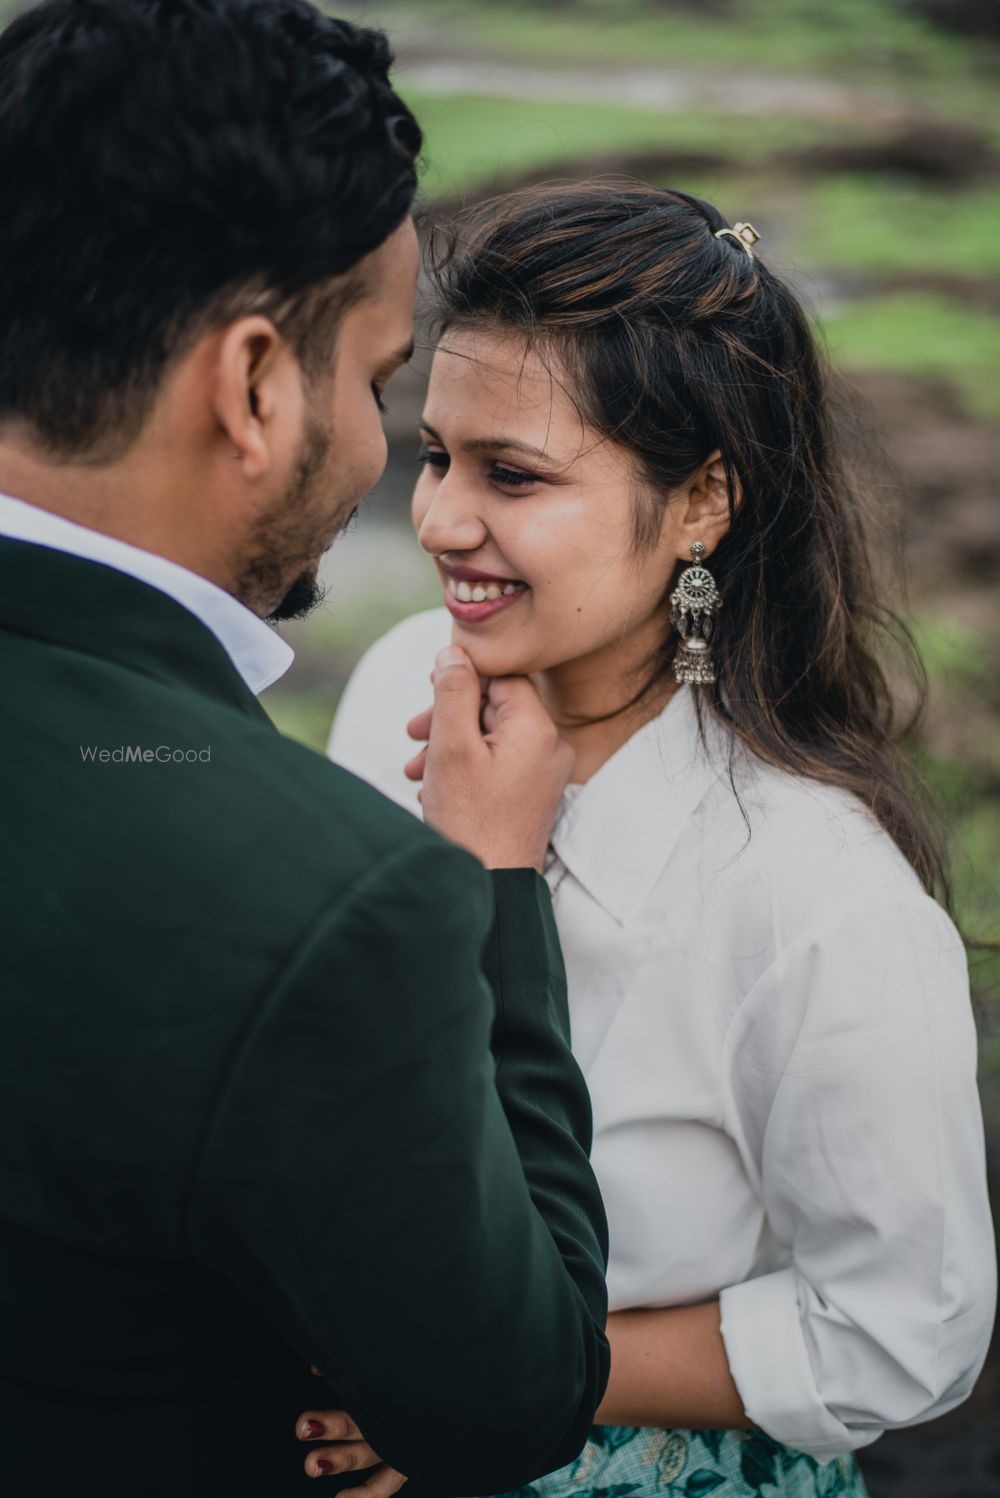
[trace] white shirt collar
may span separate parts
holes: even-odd
[[[700,741],[693,690],[685,684],[674,692],[659,715],[643,726],[564,802],[552,836],[552,847],[563,864],[596,901],[621,925],[639,909],[664,867],[688,819],[718,776],[729,776],[729,746],[736,748],[734,774],[745,760],[740,741],[734,739],[706,705],[704,709],[708,749]]]
[[[35,543],[113,567],[167,594],[191,612],[215,635],[230,657],[240,675],[253,694],[259,694],[286,672],[294,657],[293,649],[264,621],[227,592],[205,578],[165,558],[73,522],[21,500],[0,493],[0,535]]]

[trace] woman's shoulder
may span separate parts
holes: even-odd
[[[932,1001],[948,1012],[956,1033],[968,1039],[970,1016],[968,968],[963,940],[951,914],[928,890],[891,834],[859,796],[844,787],[819,782],[761,763],[750,781],[736,784],[745,822],[729,784],[720,780],[698,811],[703,852],[695,852],[691,924],[695,930],[700,957],[717,979],[716,993],[729,1021],[743,1016],[728,1032],[727,1045],[743,1046],[750,1027],[763,1027],[761,1044],[768,1048],[780,1038],[856,1029],[862,1032],[875,1019],[907,1029]],[[763,1054],[751,1044],[743,1052],[752,1071]],[[726,830],[715,836],[712,825]]]
[[[771,764],[748,752],[742,756],[742,774],[721,775],[701,811],[702,826],[719,828],[719,838],[710,837],[713,863],[742,904],[752,886],[758,886],[786,942],[800,933],[826,925],[844,911],[874,903],[882,907],[902,904],[916,913],[934,904],[906,855],[869,806],[848,787],[822,782]]]

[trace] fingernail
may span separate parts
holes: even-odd
[[[436,659],[436,664],[440,669],[448,666],[465,663],[465,652],[458,646],[447,646],[438,652]]]
[[[324,1427],[320,1422],[313,1420],[308,1420],[303,1422],[302,1429],[302,1434],[303,1438],[311,1439],[322,1435],[324,1431]]]
[[[323,1476],[331,1474],[334,1470],[333,1463],[327,1460],[319,1460],[316,1464],[316,1476]]]

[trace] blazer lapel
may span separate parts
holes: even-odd
[[[225,703],[274,728],[273,723],[243,680],[229,656],[214,634],[190,611],[167,594],[110,566],[29,542],[0,536],[0,628],[42,639],[84,653],[101,656],[164,681],[182,683],[193,690]]]

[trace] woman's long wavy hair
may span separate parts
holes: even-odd
[[[654,543],[668,496],[719,448],[732,495],[742,486],[742,503],[730,504],[731,526],[708,562],[724,602],[712,629],[717,683],[697,689],[699,720],[705,703],[760,757],[779,767],[851,791],[871,810],[910,862],[925,888],[953,913],[943,831],[916,778],[908,751],[926,699],[926,677],[913,637],[889,602],[898,585],[899,548],[834,431],[834,409],[851,404],[820,353],[805,312],[789,286],[729,236],[715,237],[727,222],[713,205],[687,193],[626,180],[600,179],[586,183],[542,184],[485,202],[433,237],[430,258],[437,331],[476,328],[521,333],[569,391],[588,427],[632,453],[640,480],[634,528],[636,554]],[[623,712],[671,676],[680,637],[669,627]],[[893,569],[888,579],[875,564],[880,558]],[[663,601],[676,584],[676,574],[665,581]]]

